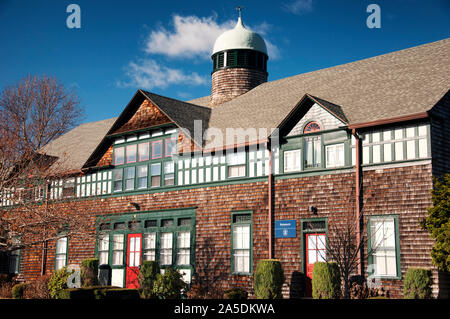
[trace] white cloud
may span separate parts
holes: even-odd
[[[292,2],[287,4],[283,4],[283,9],[284,9],[289,12],[294,14],[299,15],[305,14],[310,12],[313,11],[313,5],[312,0],[296,0]]]
[[[119,82],[118,85],[128,87],[130,86],[145,89],[152,89],[156,87],[161,88],[165,88],[173,84],[198,85],[204,85],[208,83],[207,77],[203,77],[194,72],[190,74],[185,73],[183,70],[170,68],[159,64],[154,60],[150,59],[145,59],[138,62],[130,62],[126,70],[126,74],[129,78],[129,82]]]
[[[209,58],[211,52],[216,39],[220,34],[233,27],[236,21],[230,20],[218,25],[215,16],[207,17],[186,16],[174,15],[173,20],[174,32],[170,31],[162,27],[159,30],[151,32],[147,40],[145,48],[145,52],[149,54],[161,54],[173,57],[190,57],[201,56]]]

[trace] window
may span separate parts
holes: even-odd
[[[108,234],[104,234],[99,237],[98,254],[99,261],[99,265],[104,264],[108,264],[109,252],[109,236]]]
[[[71,178],[64,181],[63,185],[62,196],[65,198],[73,197],[75,194],[75,178]]]
[[[369,218],[369,237],[370,243],[369,262],[369,266],[372,265],[373,274],[377,276],[388,277],[397,277],[398,275],[397,237],[396,222],[396,217],[390,216],[379,216]]]
[[[307,168],[320,167],[321,163],[321,151],[322,147],[321,142],[321,137],[319,136],[314,136],[316,137],[311,137],[305,138],[305,167]]]
[[[160,264],[163,265],[171,265],[172,263],[172,255],[173,237],[173,233],[169,233],[168,232],[164,233],[161,233],[161,241],[160,260]]]
[[[175,138],[170,138],[165,140],[165,157],[171,157],[173,154],[175,150],[175,142],[176,142]]]
[[[326,167],[338,167],[343,166],[345,165],[344,144],[337,144],[333,145],[330,145],[326,146]]]
[[[145,233],[143,236],[143,245],[144,243],[143,252],[143,259],[146,260],[151,261],[155,261],[156,259],[156,233]]]
[[[233,216],[232,233],[232,261],[233,273],[240,273],[247,274],[251,272],[251,214],[237,214]]]
[[[189,265],[190,263],[190,232],[186,231],[187,232],[180,232],[178,233],[177,246],[178,249],[177,262],[178,265]]]
[[[164,165],[164,185],[168,186],[170,185],[174,185],[175,181],[174,180],[174,162],[165,162]]]
[[[227,154],[228,173],[228,177],[232,178],[237,177],[242,177],[246,176],[246,153],[243,151],[235,153]]]
[[[124,147],[119,147],[114,149],[114,163],[115,165],[119,165],[124,164]]]
[[[139,166],[137,167],[138,171],[138,189],[143,189],[147,188],[148,174],[148,166],[146,165],[142,165],[144,166]]]
[[[320,125],[316,122],[312,121],[314,122],[309,122],[309,123],[305,125],[303,133],[305,134],[309,133],[316,132],[320,131],[321,129]]]
[[[113,182],[114,192],[121,191],[122,191],[123,169],[117,169],[113,171]]]
[[[112,264],[115,265],[122,265],[123,263],[123,257],[124,239],[124,235],[122,234],[114,234],[113,237],[113,241],[112,260]]]
[[[58,270],[66,266],[67,260],[67,246],[68,240],[67,242],[67,237],[61,237],[63,238],[59,238],[56,242],[55,266],[55,269]]]
[[[151,187],[157,187],[161,186],[161,163],[156,163],[151,165]]]
[[[284,151],[284,172],[289,172],[300,171],[301,169],[301,151],[299,148],[298,150]]]
[[[149,159],[149,143],[147,142],[148,143],[143,143],[139,144],[138,150],[139,152],[139,161],[148,161]]]
[[[157,159],[162,158],[162,140],[157,140],[159,141],[153,141],[152,144],[152,159]]]
[[[136,162],[137,146],[136,144],[132,144],[134,145],[130,145],[126,146],[126,162],[128,163],[132,163]]]
[[[21,250],[19,249],[15,249],[10,252],[8,260],[8,273],[13,274],[18,274],[20,270],[20,256]],[[20,239],[16,237],[15,237],[13,238],[12,239],[12,244],[17,247],[21,245]]]
[[[132,190],[134,189],[135,177],[135,167],[126,167],[125,170],[125,190]]]

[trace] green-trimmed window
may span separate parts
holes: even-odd
[[[389,215],[387,216],[370,216],[369,219],[368,229],[369,247],[369,272],[375,276],[379,277],[394,278],[398,278],[400,274],[399,253],[398,220],[398,215]]]
[[[300,171],[301,169],[301,151],[300,149],[296,149],[294,150],[284,151],[284,172],[291,172]]]
[[[172,265],[172,258],[173,238],[173,233],[171,232],[163,232],[162,234],[161,232],[160,243],[160,265],[164,265],[164,266],[168,265]]]
[[[123,169],[115,169],[113,172],[113,188],[114,192],[117,192],[122,191],[123,175]]]
[[[338,167],[345,166],[345,147],[343,143],[339,143],[341,144],[337,144],[329,145],[325,146],[326,158],[326,167]]]
[[[66,266],[67,264],[68,242],[68,238],[66,237],[61,237],[56,240],[55,264],[55,270],[58,270]]]
[[[114,234],[112,237],[113,241],[112,246],[112,265],[123,265],[124,247],[124,235],[122,234]]]
[[[181,231],[183,232],[178,232],[177,243],[177,265],[189,265],[190,263],[190,250],[191,244],[190,231]]]
[[[236,274],[247,274],[251,273],[252,264],[252,260],[251,256],[252,252],[252,217],[251,213],[237,213],[232,215],[232,272]]]
[[[306,137],[305,140],[305,168],[311,168],[320,167],[321,165],[321,155],[322,149],[321,136],[313,136],[309,137]]]
[[[154,232],[150,232],[152,233],[147,233],[143,234],[143,259],[149,261],[155,261],[156,259],[156,233]],[[156,223],[153,225],[151,226],[156,226]]]
[[[147,143],[140,143],[138,147],[139,159],[139,161],[148,161],[149,159],[149,142],[145,142]]]
[[[135,179],[135,168],[134,166],[132,167],[126,167],[125,170],[125,190],[132,190],[134,189]]]
[[[137,185],[138,189],[144,189],[148,187],[148,166],[146,165],[142,165],[137,167],[138,175],[138,183]]]
[[[120,165],[124,164],[125,152],[125,148],[123,147],[115,147],[114,150],[114,165]]]
[[[151,187],[157,187],[161,186],[161,163],[153,163],[155,164],[151,164]]]
[[[242,151],[234,153],[228,154],[227,155],[228,172],[228,176],[229,178],[240,177],[245,177],[246,175],[246,152]]]
[[[98,249],[98,251],[99,265],[104,264],[108,264],[109,252],[109,234],[103,234],[99,236]]]

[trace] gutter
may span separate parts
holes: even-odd
[[[348,128],[353,130],[354,129],[365,128],[374,126],[378,126],[382,125],[395,123],[402,122],[419,119],[424,119],[429,117],[428,113],[426,112],[422,112],[420,113],[419,113],[403,116],[396,117],[392,118],[373,121],[361,123],[351,124],[348,125]]]
[[[355,138],[355,150],[356,154],[355,167],[355,189],[356,187],[355,196],[355,213],[356,235],[356,241],[358,249],[357,254],[357,260],[359,261],[358,266],[358,273],[363,276],[363,269],[362,265],[363,261],[361,251],[364,245],[360,245],[361,241],[361,204],[360,200],[361,196],[361,155],[360,157],[361,152],[360,145],[361,143],[359,135],[356,133],[356,129],[354,127],[352,130],[352,134]]]
[[[273,259],[274,254],[273,253],[273,200],[272,202],[273,194],[273,184],[272,161],[272,152],[270,143],[269,139],[266,144],[266,149],[268,150],[269,154],[269,163],[268,186],[268,232],[269,236],[268,241],[268,252],[269,256],[268,257],[269,259]]]

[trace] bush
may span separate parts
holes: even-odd
[[[239,288],[231,288],[233,289],[226,290],[224,293],[225,300],[226,299],[247,299],[248,297],[248,293],[246,290]]]
[[[186,289],[186,283],[181,279],[182,275],[176,270],[169,268],[167,268],[164,274],[158,274],[155,282],[153,288],[153,293],[158,297],[164,299],[181,299],[183,292],[182,290]]]
[[[82,287],[86,287],[97,286],[98,284],[98,268],[99,262],[98,258],[90,258],[82,261],[80,269],[81,285]]]
[[[431,273],[429,270],[417,268],[409,268],[406,274],[404,281],[404,299],[426,299],[431,298],[431,284],[432,282],[431,277]]]
[[[50,297],[48,286],[49,281],[50,277],[49,275],[39,276],[35,281],[28,283],[28,284],[24,292],[24,299],[49,299]]]
[[[97,286],[93,287],[88,287],[78,288],[64,289],[59,295],[61,299],[76,299],[83,300],[106,299],[139,299],[139,293],[137,289],[118,288],[110,286]]]
[[[255,294],[258,299],[271,299],[282,298],[282,286],[285,280],[284,273],[281,264],[279,260],[271,259],[267,259],[265,260],[260,260],[257,265],[254,277],[254,284]]]
[[[312,280],[312,295],[314,299],[335,299],[340,297],[341,284],[340,275],[339,269],[337,263],[316,262],[314,265]]]
[[[26,283],[20,283],[13,286],[11,291],[12,293],[12,297],[15,299],[23,299],[24,292],[27,285]]]
[[[67,281],[68,277],[75,271],[69,271],[68,272],[67,267],[64,267],[52,274],[49,280],[48,285],[49,293],[51,298],[54,299],[60,299],[59,293],[65,289],[68,288],[67,285]]]
[[[7,281],[0,283],[0,299],[6,298],[8,299],[12,298],[12,287],[16,284],[13,282],[5,282]]]
[[[156,296],[153,292],[153,287],[158,275],[160,272],[160,268],[158,262],[154,261],[143,261],[139,274],[138,278],[139,284],[140,289],[139,289],[141,297],[145,299],[156,298]]]

